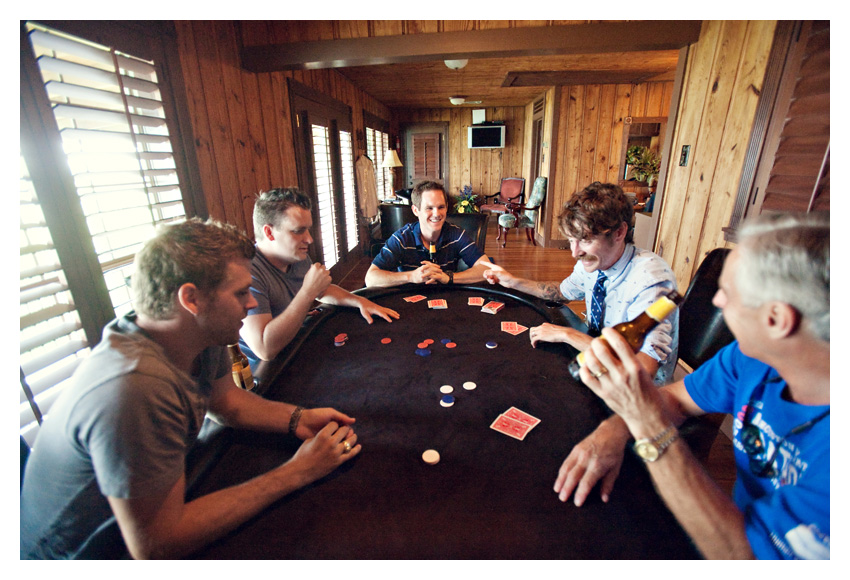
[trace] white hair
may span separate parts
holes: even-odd
[[[803,322],[814,336],[829,343],[830,307],[830,233],[829,214],[824,212],[808,213],[777,213],[763,214],[744,223],[739,234],[739,258],[736,279],[736,284],[744,304],[749,307],[758,307],[769,301],[778,301],[789,304],[802,315]]]

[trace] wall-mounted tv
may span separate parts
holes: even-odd
[[[468,148],[505,148],[505,125],[473,125],[468,128]]]

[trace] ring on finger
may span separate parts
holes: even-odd
[[[342,443],[344,448],[344,452],[343,453],[345,454],[350,452],[352,448],[351,444],[346,440],[345,439]]]
[[[594,378],[598,378],[597,379],[603,375],[604,374],[608,372],[607,368],[603,367],[600,370],[593,374]]]

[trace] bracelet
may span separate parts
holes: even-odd
[[[448,285],[449,284],[453,284],[454,282],[453,277],[454,279],[454,272],[452,271],[448,271],[447,273],[449,277]]]
[[[296,430],[302,413],[304,408],[300,406],[296,406],[291,415],[289,423],[289,435],[295,435]]]

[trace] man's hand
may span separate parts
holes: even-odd
[[[448,275],[444,273],[438,265],[427,261],[423,261],[421,266],[415,270],[411,272],[412,277],[411,282],[418,284],[439,284],[443,279],[448,280]]]
[[[602,480],[600,492],[603,503],[608,501],[623,462],[625,446],[629,438],[629,434],[622,421],[615,417],[601,424],[595,431],[574,447],[561,466],[553,489],[559,496],[560,501],[566,502],[572,493],[575,492],[574,501],[575,506],[581,506],[595,485]]]
[[[358,307],[362,316],[369,324],[373,324],[373,316],[379,316],[388,322],[392,322],[392,319],[399,319],[400,315],[394,310],[384,307],[363,298]]]
[[[580,372],[582,381],[596,394],[605,401],[609,408],[622,418],[635,438],[640,438],[653,436],[665,428],[669,423],[661,397],[651,378],[623,336],[618,332],[610,328],[603,328],[602,333],[605,340],[598,338],[592,341],[589,349],[585,350],[584,361]]]
[[[305,440],[315,436],[319,431],[332,422],[342,426],[348,426],[354,423],[355,419],[332,408],[315,408],[313,409],[306,409],[303,411],[297,426],[295,435],[300,439]]]
[[[484,272],[484,276],[485,280],[494,285],[499,284],[506,288],[514,288],[517,278],[504,269],[494,264],[489,266],[488,270]]]
[[[331,472],[343,463],[355,457],[361,451],[361,445],[357,443],[357,437],[348,426],[340,426],[334,422],[330,422],[315,435],[304,442],[289,462],[293,466],[297,466],[302,475],[301,485],[306,485],[323,477]]]
[[[319,263],[313,263],[304,278],[301,290],[307,293],[308,296],[312,301],[322,296],[332,282],[332,278],[328,269],[323,265]]]

